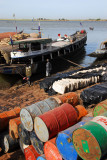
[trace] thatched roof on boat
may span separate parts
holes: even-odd
[[[102,42],[100,46],[100,49],[105,48],[105,44],[107,44],[107,40],[103,42]]]
[[[21,40],[15,41],[13,41],[13,45],[23,44],[28,43],[37,43],[37,42],[42,44],[51,43],[52,41],[52,39],[50,38],[30,38]],[[8,43],[11,45],[11,42]]]

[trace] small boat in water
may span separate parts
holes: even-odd
[[[105,41],[101,43],[100,48],[95,51],[95,52],[88,54],[88,56],[93,57],[99,58],[103,58],[107,57],[107,41]]]
[[[94,30],[94,27],[89,27],[90,30]]]
[[[14,41],[12,42],[11,51],[7,54],[3,53],[2,55],[0,54],[1,59],[3,60],[3,56],[5,55],[4,59],[5,58],[9,62],[7,68],[7,65],[3,64],[0,65],[0,73],[5,73],[6,75],[6,71],[8,71],[7,74],[19,74],[19,72],[23,73],[21,70],[21,66],[22,64],[22,69],[24,72],[24,67],[29,64],[32,67],[33,73],[36,73],[37,68],[39,61],[40,63],[44,61],[48,58],[49,59],[53,59],[59,56],[67,55],[71,55],[76,53],[78,51],[83,48],[86,43],[87,38],[87,34],[85,30],[81,30],[83,31],[78,31],[75,33],[69,36],[68,36],[65,34],[59,41],[59,37],[58,39],[53,41],[51,38],[32,38],[32,37],[20,40]],[[11,72],[9,72],[9,67],[11,70]],[[12,71],[12,67],[13,69],[15,71]],[[8,43],[11,45],[11,42]],[[19,69],[18,67],[19,65]],[[6,53],[6,50],[5,51]]]

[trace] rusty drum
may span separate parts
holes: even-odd
[[[2,113],[0,113],[0,131],[6,130],[9,124],[9,120],[13,118],[19,117],[20,111],[20,107],[18,107],[14,109],[9,111],[6,111]]]
[[[40,155],[44,153],[43,146],[44,148],[44,143],[43,142],[39,140],[34,131],[33,131],[31,132],[30,133],[30,140],[33,147],[34,147],[38,154],[40,154]]]
[[[54,138],[48,141],[44,144],[44,150],[45,156],[47,160],[62,160],[62,155],[61,157],[60,153],[57,148],[56,143],[56,138]]]
[[[28,146],[27,149],[26,147],[24,151],[25,157],[26,160],[36,160],[38,156],[40,156],[40,154],[38,154],[32,145]]]
[[[95,116],[93,117],[98,116],[107,111],[107,99],[101,102],[96,105],[93,111],[93,116]]]
[[[102,116],[104,115],[94,117],[90,122],[88,122],[84,125],[73,132],[73,143],[75,148],[77,152],[80,156],[82,159],[89,160],[95,160],[95,159],[99,160],[104,156],[107,154],[107,111],[105,116]]]
[[[18,132],[18,126],[19,126],[21,122],[20,117],[14,119],[11,119],[9,122],[9,134],[11,138],[16,139],[19,137]]]
[[[49,98],[47,99],[46,99],[42,101],[38,102],[27,107],[22,109],[20,113],[20,115],[21,121],[23,125],[26,130],[31,131],[33,130],[34,123],[34,119],[35,117],[44,113],[55,108],[59,106],[58,102],[53,98]]]
[[[37,136],[41,141],[45,142],[57,135],[57,133],[75,124],[76,122],[77,124],[77,112],[72,105],[68,104],[69,103],[65,103],[63,104],[59,107],[45,113],[37,117],[35,117],[34,124],[34,129]]]

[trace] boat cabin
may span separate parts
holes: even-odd
[[[28,58],[33,58],[37,56],[38,55],[39,55],[43,54],[47,52],[47,50],[51,49],[51,47],[52,39],[46,38],[28,38],[30,39],[26,39],[17,41],[13,41],[13,45],[17,45],[17,49],[16,50],[12,50],[11,54],[10,52],[11,59],[20,59],[25,58],[23,59]],[[9,44],[11,44],[10,41]]]

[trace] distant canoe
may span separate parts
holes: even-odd
[[[31,28],[31,30],[39,30],[38,28]],[[40,29],[40,31],[41,30],[43,29]]]
[[[94,30],[94,27],[89,27],[90,30]]]

